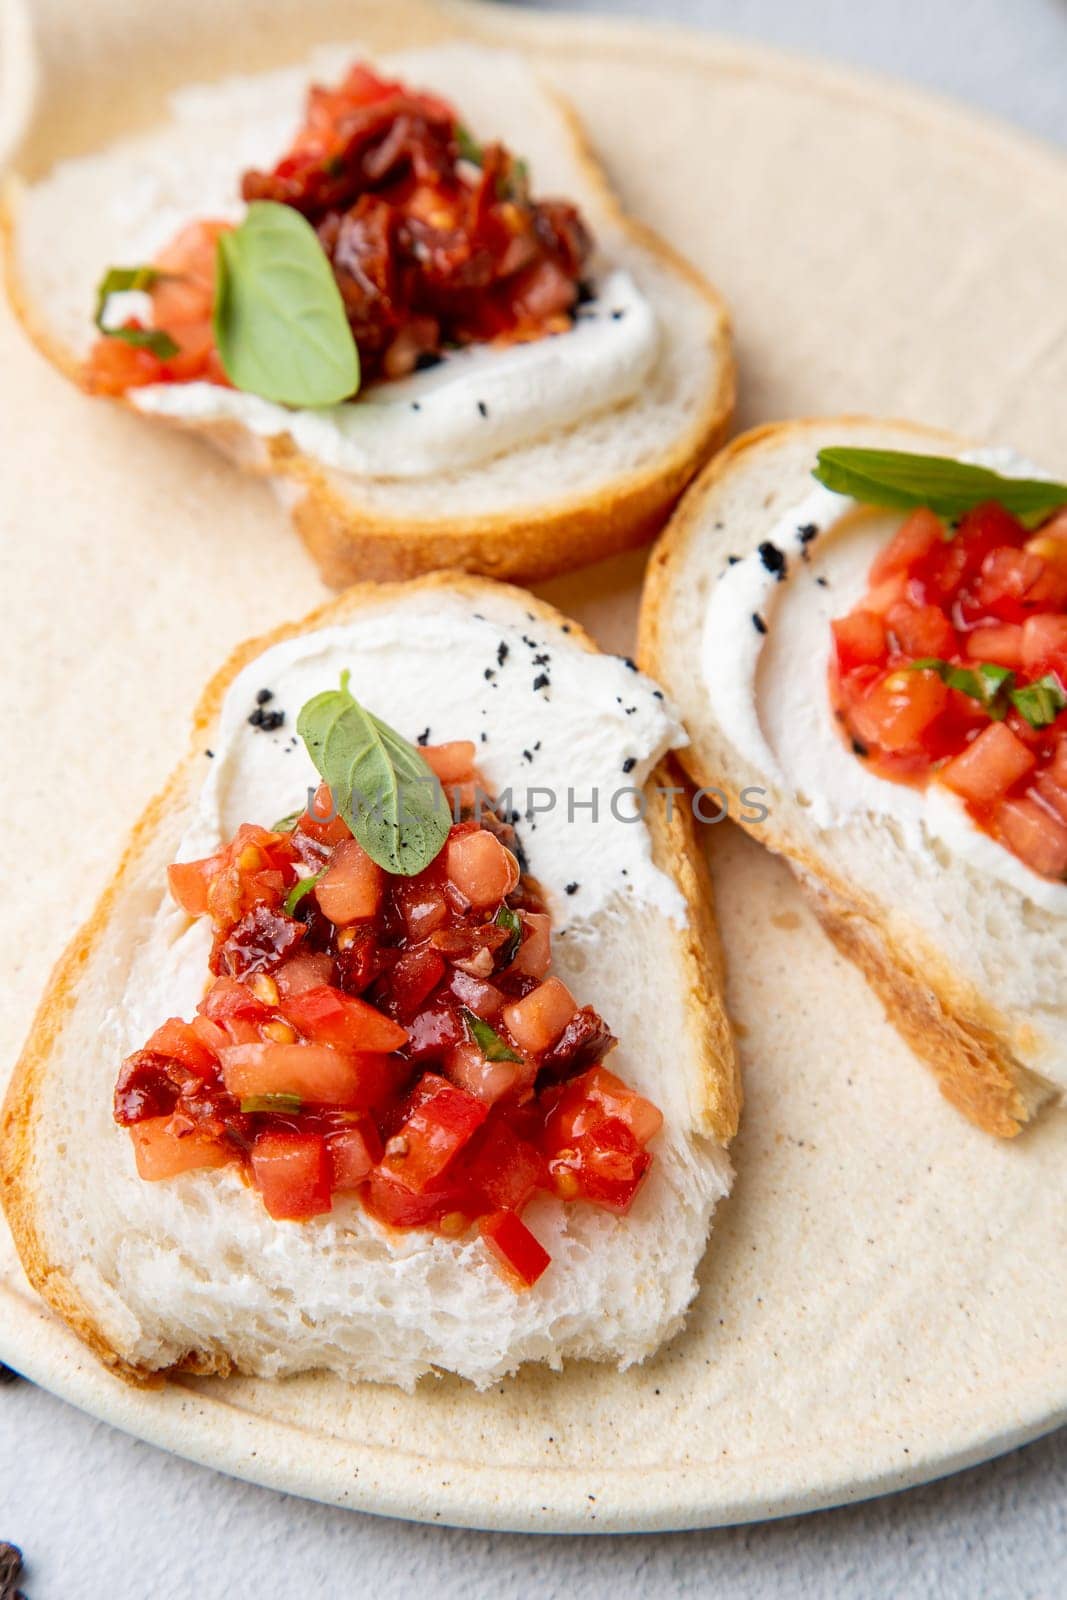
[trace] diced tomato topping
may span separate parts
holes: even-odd
[[[279,1128],[264,1130],[257,1138],[251,1153],[252,1172],[268,1213],[276,1220],[304,1221],[331,1210],[331,1168],[325,1140],[320,1134]]]
[[[963,798],[977,806],[988,808],[1003,797],[1023,777],[1030,773],[1036,764],[1033,754],[1005,723],[990,723],[967,749],[940,771],[940,780]]]
[[[341,841],[335,846],[329,866],[313,892],[324,915],[338,926],[376,915],[384,890],[384,872],[353,837]]]
[[[446,867],[448,879],[470,905],[477,909],[484,909],[501,903],[518,886],[519,870],[515,858],[493,834],[482,828],[467,832],[459,832],[451,838],[446,848]]]
[[[558,978],[550,977],[523,998],[504,1008],[503,1019],[506,1028],[521,1050],[536,1054],[546,1050],[558,1040],[564,1029],[577,1010],[577,1004],[570,992]]]
[[[148,1181],[162,1180],[190,1170],[221,1167],[237,1159],[237,1147],[195,1130],[180,1132],[171,1131],[171,1116],[158,1116],[135,1122],[130,1128],[138,1173],[141,1178]]]
[[[395,877],[377,868],[341,821],[329,815],[330,797],[321,788],[293,827],[273,831],[245,823],[212,857],[175,866],[170,879],[178,904],[212,925],[211,978],[191,1022],[169,1017],[122,1063],[114,1094],[114,1119],[131,1130],[139,1171],[149,1179],[232,1162],[256,1185],[271,1216],[300,1223],[329,1210],[333,1193],[351,1195],[385,1227],[427,1228],[455,1240],[484,1225],[486,1241],[514,1282],[533,1283],[548,1259],[518,1218],[537,1190],[622,1213],[630,1203],[652,1158],[646,1147],[663,1122],[658,1109],[598,1063],[616,1041],[602,1018],[551,975],[551,924],[535,882],[520,877],[510,826],[496,815],[454,823],[438,858],[416,877]],[[466,741],[432,750],[443,782],[481,783]],[[318,891],[288,898],[307,873],[320,873]]]
[[[421,749],[421,756],[442,784],[462,783],[470,780],[474,767],[476,748],[472,741],[454,741],[449,743],[436,746],[428,745]]]
[[[988,502],[965,514],[957,527],[945,528],[928,512],[912,513],[870,569],[870,588],[849,615],[835,620],[829,684],[836,716],[857,754],[882,778],[922,786],[937,777],[962,798],[972,819],[1039,874],[1061,878],[1058,830],[1065,820],[1060,808],[1067,786],[1051,770],[1067,720],[1059,701],[1067,685],[1067,512],[1061,511],[1032,533],[1000,505]]]
[[[501,1210],[482,1218],[479,1224],[479,1231],[491,1254],[508,1277],[525,1289],[533,1286],[549,1266],[551,1258],[516,1213],[510,1210]]]
[[[363,1000],[349,996],[329,985],[288,997],[282,1003],[283,1014],[307,1037],[345,1050],[389,1053],[401,1049],[408,1039],[407,1030]]]

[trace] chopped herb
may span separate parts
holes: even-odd
[[[518,951],[522,936],[522,924],[516,912],[506,905],[502,905],[499,910],[494,920],[497,925],[504,928],[510,934],[510,941],[506,949],[506,956],[503,964],[507,965],[513,960]]]
[[[1014,674],[1008,669],[992,663],[980,663],[973,669],[958,667],[938,658],[920,658],[910,663],[908,670],[926,670],[935,672],[947,686],[964,694],[980,703],[994,720],[1002,720],[1006,714],[1005,698],[1014,683]]]
[[[107,337],[114,338],[134,347],[147,349],[161,360],[168,360],[178,354],[179,346],[165,330],[134,326],[107,327],[104,318],[111,295],[128,292],[148,292],[165,275],[154,267],[141,265],[133,268],[109,268],[97,286],[97,301],[94,321],[97,328]]]
[[[300,1096],[292,1093],[280,1092],[245,1097],[240,1100],[240,1110],[245,1114],[267,1113],[282,1114],[300,1112],[303,1103]]]
[[[283,909],[286,916],[293,917],[302,900],[312,891],[327,871],[325,867],[315,873],[301,878],[290,888],[283,905]]]
[[[521,1062],[523,1058],[508,1045],[492,1026],[467,1008],[462,1007],[462,1014],[471,1037],[488,1060],[494,1062]]]
[[[1032,684],[1012,691],[1010,697],[1015,708],[1031,727],[1039,729],[1050,725],[1067,706],[1067,693],[1057,674],[1049,673]]]
[[[291,831],[303,813],[302,811],[297,810],[288,814],[277,821],[272,825],[271,831],[278,833]]]

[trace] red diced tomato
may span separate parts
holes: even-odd
[[[463,1177],[485,1202],[481,1209],[520,1211],[537,1188],[547,1186],[548,1176],[544,1158],[534,1145],[519,1136],[497,1115],[487,1126],[473,1155],[463,1163]]]
[[[1023,629],[1017,624],[987,624],[975,628],[965,636],[965,651],[970,659],[1000,665],[1017,671],[1022,666],[1022,651]]]
[[[369,1175],[372,1169],[381,1159],[383,1145],[373,1122],[364,1120],[357,1124],[325,1135],[331,1173],[331,1184],[334,1191],[349,1191],[358,1187]]]
[[[448,1054],[445,1065],[448,1078],[459,1087],[490,1105],[511,1093],[526,1074],[524,1064],[506,1061],[490,1062],[478,1046],[470,1041],[456,1045]]]
[[[944,767],[939,774],[940,780],[966,801],[982,807],[991,807],[1036,766],[1036,759],[1032,753],[1002,721],[988,725],[967,748]]]
[[[280,1002],[283,1014],[309,1039],[351,1051],[390,1053],[401,1049],[408,1039],[408,1031],[368,1003],[331,986],[322,986],[291,995]]]
[[[362,1196],[366,1210],[379,1221],[393,1227],[426,1227],[435,1225],[444,1215],[460,1212],[468,1192],[448,1185],[430,1185],[422,1194],[416,1194],[391,1177],[378,1166],[371,1172]]]
[[[313,892],[324,915],[337,926],[376,915],[384,889],[384,873],[353,837],[336,844],[329,866]]]
[[[217,978],[196,1009],[215,1023],[225,1025],[237,1016],[257,1023],[269,1019],[269,1008],[255,997],[246,985],[231,977],[224,975]]]
[[[836,648],[836,659],[840,671],[845,675],[857,666],[882,662],[885,658],[888,646],[885,622],[881,617],[868,610],[859,610],[832,622],[831,626]]]
[[[523,974],[540,980],[545,977],[551,964],[551,919],[545,914],[524,911],[519,913],[523,929],[522,942],[515,958],[507,970],[512,974]]]
[[[1030,798],[1005,799],[998,807],[995,818],[996,831],[1008,848],[1036,872],[1051,878],[1067,878],[1067,823]]]
[[[351,837],[349,829],[343,818],[335,808],[332,794],[327,784],[321,783],[315,793],[311,805],[296,824],[299,831],[320,844],[335,845]]]
[[[484,909],[500,903],[518,885],[519,871],[515,858],[497,838],[486,830],[480,828],[465,832],[454,832],[446,847],[446,868],[448,879],[470,905],[477,909]]]
[[[1067,602],[1067,575],[1061,574],[1034,553],[1014,548],[1001,548],[993,551],[983,563],[974,601],[986,612],[1007,622],[1022,623],[1029,610],[1051,602],[1054,606]]]
[[[429,873],[423,873],[412,879],[400,882],[394,891],[403,916],[408,936],[414,940],[422,939],[444,924],[448,916],[448,905],[442,884]]]
[[[208,909],[208,895],[212,883],[226,863],[225,854],[220,853],[190,862],[172,864],[168,868],[168,882],[171,894],[180,907],[192,916],[205,915]]]
[[[908,574],[915,570],[923,560],[942,545],[945,537],[945,530],[939,518],[930,510],[920,509],[910,513],[892,540],[873,562],[870,573],[870,583],[873,588],[901,574]]]
[[[436,950],[425,948],[405,951],[393,967],[389,980],[389,986],[395,1008],[400,1016],[412,1017],[446,975],[445,959]]]
[[[453,971],[449,983],[450,990],[463,1005],[477,1016],[491,1022],[499,1016],[504,1003],[504,997],[501,991],[495,984],[475,977],[457,968]]]
[[[917,606],[903,600],[891,608],[886,619],[890,636],[898,652],[912,659],[920,658],[949,659],[957,650],[957,640],[955,630],[939,607],[928,605]]]
[[[549,1169],[558,1191],[566,1198],[572,1197],[574,1184],[582,1196],[620,1214],[628,1210],[652,1159],[622,1120],[613,1116],[598,1122],[549,1160]]]
[[[1067,824],[1067,777],[1059,780],[1050,769],[1038,773],[1033,784],[1033,789],[1047,808],[1060,822]]]
[[[252,1149],[251,1161],[254,1178],[268,1213],[277,1220],[303,1221],[331,1210],[331,1168],[324,1138],[320,1134],[286,1129],[267,1129],[259,1134]]]
[[[554,1151],[566,1146],[603,1120],[611,1118],[623,1121],[640,1144],[645,1144],[661,1130],[663,1115],[654,1104],[638,1094],[607,1069],[598,1064],[564,1085],[545,1125],[545,1149]]]
[[[294,955],[275,971],[273,975],[280,996],[284,999],[302,994],[307,991],[331,984],[336,974],[334,959],[326,952],[307,952]]]
[[[420,1193],[438,1179],[486,1119],[488,1108],[482,1101],[432,1074],[427,1074],[420,1087],[426,1094],[414,1105],[386,1147],[381,1169],[389,1176],[414,1193]]]
[[[852,723],[860,738],[887,751],[896,752],[921,748],[924,735],[949,706],[950,692],[936,672],[904,669],[892,672],[878,682],[866,697],[852,708]]]
[[[221,1167],[236,1159],[238,1152],[234,1145],[195,1130],[178,1134],[170,1130],[171,1119],[168,1115],[143,1119],[130,1127],[138,1173],[141,1178],[150,1181],[162,1180],[190,1170]]]
[[[1051,671],[1058,672],[1067,683],[1067,615],[1040,613],[1028,618],[1022,627],[1022,666],[1033,680]]]
[[[480,1219],[479,1231],[491,1254],[510,1281],[527,1289],[538,1281],[550,1264],[551,1257],[514,1211],[501,1210]]]
[[[423,1064],[443,1059],[447,1052],[464,1041],[466,1037],[465,1028],[453,1008],[434,1002],[416,1014],[411,1021],[406,1055],[411,1061]]]
[[[367,1108],[380,1102],[398,1083],[398,1068],[387,1055],[366,1053],[345,1053],[327,1044],[259,1042],[229,1046],[219,1053],[226,1089],[238,1099],[275,1094],[292,1094],[314,1104]]]
[[[558,978],[550,977],[523,998],[505,1007],[502,1015],[505,1026],[521,1050],[534,1054],[544,1051],[557,1041],[577,1009],[577,1004],[570,992]]]
[[[150,1036],[144,1048],[180,1062],[195,1073],[206,1076],[214,1071],[216,1055],[200,1036],[193,1026],[178,1018],[169,1018]]]

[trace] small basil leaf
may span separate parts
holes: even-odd
[[[273,202],[252,202],[240,227],[220,234],[217,244],[214,337],[225,372],[235,387],[275,402],[296,407],[332,406],[354,396],[361,382],[358,352],[330,264],[309,221],[291,207]]]
[[[524,1059],[509,1046],[491,1025],[466,1008],[461,1008],[464,1019],[473,1041],[478,1045],[487,1060],[494,1062],[520,1062]]]
[[[921,658],[909,663],[908,670],[928,670],[936,672],[947,686],[960,692],[979,702],[994,720],[1002,720],[1006,714],[1005,695],[1014,681],[1014,672],[992,663],[981,663],[973,669],[959,667],[937,658]]]
[[[986,501],[996,501],[1026,525],[1039,522],[1067,503],[1067,485],[1041,480],[1008,477],[982,466],[944,457],[897,451],[835,447],[820,450],[813,475],[828,488],[867,504],[902,510],[926,507],[945,519],[957,518]]]
[[[164,330],[149,328],[108,327],[104,320],[108,304],[112,295],[134,291],[147,292],[165,275],[152,266],[143,265],[131,268],[108,268],[97,287],[97,298],[94,323],[105,336],[117,339],[131,346],[148,349],[161,360],[168,360],[179,352],[179,346]]]
[[[303,1103],[300,1095],[284,1092],[272,1093],[245,1097],[240,1100],[240,1109],[243,1114],[266,1113],[284,1114],[299,1112]]]
[[[296,823],[303,814],[303,810],[296,810],[277,820],[272,826],[270,831],[277,833],[289,832],[294,828]]]
[[[521,944],[522,934],[522,924],[516,912],[506,905],[502,905],[498,911],[494,920],[497,925],[503,927],[508,933],[510,937],[502,965],[508,965],[515,957]]]
[[[283,907],[285,915],[293,917],[302,900],[311,892],[327,871],[325,867],[313,874],[299,878],[293,885],[286,896]]]
[[[482,146],[464,125],[460,124],[456,128],[455,135],[459,159],[466,161],[471,164],[481,168],[484,158],[484,151]]]
[[[297,729],[316,767],[330,789],[336,809],[372,859],[392,874],[415,876],[436,858],[447,838],[452,820],[440,783],[416,748],[360,705],[348,691],[349,672],[343,672],[340,690],[324,691],[307,702],[297,719]]]
[[[1038,729],[1045,727],[1054,722],[1062,711],[1067,708],[1067,693],[1056,674],[1050,673],[1032,684],[1013,691],[1010,697],[1015,708],[1031,727]]]

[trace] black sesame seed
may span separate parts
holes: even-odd
[[[762,563],[766,570],[775,575],[778,582],[783,581],[787,573],[787,562],[785,554],[769,539],[759,544],[758,551]]]
[[[630,773],[636,765],[636,758],[632,757],[627,757],[622,764],[622,770],[624,774]]]
[[[497,653],[497,660],[498,664],[502,667],[509,654],[509,647],[506,642],[502,641],[498,644]]]
[[[657,699],[662,701],[665,697],[663,691],[654,688],[653,693],[653,697]]]
[[[549,664],[551,658],[549,653],[544,652],[533,655],[533,664],[538,665],[545,665]]]
[[[495,669],[488,667],[484,671],[484,677],[487,682],[493,679],[495,675]]]
[[[263,731],[268,732],[275,731],[285,723],[285,712],[280,709],[261,713],[261,720],[259,725]]]
[[[528,763],[532,763],[533,759],[533,755],[531,751],[525,748],[522,752],[523,757]]]
[[[805,546],[811,543],[818,535],[819,530],[817,525],[813,523],[808,523],[797,527],[797,536],[800,543]]]
[[[411,409],[417,412],[421,410],[421,404],[416,401],[411,401]]]
[[[579,889],[579,882],[572,882],[565,885],[565,893],[569,896],[573,896]]]
[[[634,660],[628,656],[622,658],[625,666],[632,672],[636,673],[638,669]]]
[[[479,413],[483,418],[487,418],[489,413],[488,408],[485,402],[480,399],[477,403],[477,408]]]
[[[727,556],[727,565],[732,566],[738,564],[741,559],[739,556],[732,554]]]
[[[488,738],[487,733],[483,729],[480,734],[480,739],[482,743],[488,743]]]
[[[431,729],[427,726],[417,737],[417,744],[424,748],[429,742]]]
[[[209,759],[214,759],[214,751],[210,749],[205,749],[204,755]]]
[[[756,631],[762,635],[766,634],[768,630],[765,620],[757,613],[752,613],[752,621]]]
[[[829,584],[827,578],[821,575],[816,577],[816,582],[820,587],[828,588]]]
[[[561,630],[564,634],[570,634],[572,630],[570,624],[566,623],[562,625]]]
[[[613,308],[610,313],[612,320],[621,320],[625,315],[625,308]]]
[[[273,691],[267,688],[261,688],[256,695],[256,701],[257,705],[263,705],[273,699]]]
[[[533,681],[532,687],[535,692],[548,687],[550,683],[550,679],[547,673],[541,672]]]
[[[247,720],[250,725],[254,727],[262,727],[265,714],[262,708],[257,707],[249,716]]]

